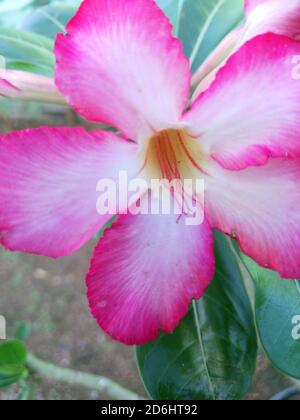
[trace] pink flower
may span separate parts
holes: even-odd
[[[253,37],[267,32],[271,32],[297,38],[300,36],[300,0],[290,0],[286,2],[279,0],[245,0],[246,30],[245,40],[249,40]]]
[[[65,104],[65,100],[60,94],[54,83],[53,79],[48,77],[43,76],[28,72],[19,71],[4,69],[0,69],[0,96],[3,96],[11,98],[16,98],[20,100],[43,101],[50,103]]]
[[[259,35],[270,32],[291,37],[295,39],[300,39],[300,0],[289,0],[286,2],[282,0],[245,0],[245,23],[241,26],[229,33],[205,61],[194,75],[192,79],[192,84],[197,87],[195,95],[198,95],[209,87],[213,81],[220,67],[225,63],[229,56],[235,52],[246,42]]]
[[[132,179],[140,172],[186,178],[205,179],[205,219],[201,226],[185,226],[185,214],[179,219],[173,215],[121,215],[97,246],[87,278],[88,296],[92,312],[103,329],[114,338],[127,344],[142,344],[158,336],[160,330],[171,333],[186,313],[191,300],[200,298],[214,275],[213,228],[235,237],[243,251],[261,265],[279,272],[282,277],[295,278],[300,276],[300,81],[294,77],[294,57],[300,55],[300,43],[292,39],[276,34],[261,35],[244,44],[219,72],[213,84],[188,107],[191,78],[189,62],[184,55],[180,42],[172,36],[170,23],[153,0],[85,0],[67,28],[67,35],[59,35],[56,41],[56,84],[69,103],[77,112],[91,121],[108,124],[120,130],[123,136],[100,130],[88,132],[81,128],[43,128],[11,133],[0,137],[0,239],[6,248],[55,257],[61,257],[74,252],[98,232],[111,216],[99,216],[96,210],[96,184],[100,178],[117,179],[119,172],[125,170]]]
[[[20,90],[10,82],[7,79],[0,77],[0,96],[8,96],[12,94],[15,94],[20,92]]]

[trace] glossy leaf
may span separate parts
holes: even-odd
[[[20,390],[17,400],[21,401],[25,401],[33,399],[32,392],[32,390],[28,382],[24,380],[21,380],[20,385]]]
[[[4,28],[0,28],[0,55],[5,57],[7,68],[32,71],[38,73],[52,76],[54,64],[53,45],[52,41],[47,38],[40,35],[14,29]]]
[[[16,28],[20,19],[24,19],[25,16],[32,10],[36,0],[0,0],[0,26],[12,27]]]
[[[76,0],[72,4],[63,2],[54,1],[42,7],[33,8],[30,1],[28,7],[19,11],[24,16],[18,19],[18,30],[0,28],[0,54],[6,57],[8,68],[30,71],[48,75],[53,73],[54,58],[52,51],[54,38],[57,32],[63,32],[66,23],[75,13],[80,2]],[[174,33],[182,40],[185,52],[190,58],[194,72],[228,32],[239,24],[243,18],[243,0],[156,0],[160,6],[170,18],[174,26]],[[44,35],[40,39],[36,33]]]
[[[27,372],[25,365],[26,357],[26,351],[25,347],[23,343],[17,340],[8,341],[0,342],[0,388],[5,387],[17,382],[26,376]]]
[[[158,0],[158,3],[170,18],[174,26],[174,33],[182,40],[185,52],[191,60],[192,70],[195,71],[201,65],[204,60],[230,30],[232,30],[242,22],[244,15],[244,0]]]
[[[161,334],[158,339],[143,346],[137,348],[137,357],[141,375],[146,388],[153,399],[180,400],[235,400],[243,397],[250,386],[256,363],[257,349],[256,334],[250,302],[245,290],[237,262],[230,249],[224,236],[217,234],[216,239],[216,274],[214,279],[201,300],[193,303],[188,314],[172,335]]]
[[[16,326],[14,334],[14,338],[21,341],[26,342],[27,339],[30,335],[32,331],[32,324],[27,322],[19,322]]]
[[[72,2],[68,2],[54,1],[47,5],[42,7],[38,7],[28,14],[25,19],[21,22],[20,27],[24,30],[29,31],[43,35],[53,40],[58,32],[64,32],[66,24],[75,14],[82,0],[73,0]]]
[[[280,370],[287,375],[300,379],[300,284],[299,280],[293,280],[281,279],[278,274],[270,270],[262,268],[249,258],[243,255],[242,259],[249,271],[254,282],[255,288],[255,316],[257,328],[260,337],[261,343],[270,361]]]
[[[103,236],[106,230],[112,227],[112,226],[117,219],[117,216],[115,216],[111,218],[102,228],[96,235],[95,238],[96,241],[99,241]]]

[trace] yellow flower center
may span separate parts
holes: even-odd
[[[205,160],[203,152],[201,150],[199,139],[194,137],[185,130],[168,129],[160,132],[152,136],[148,141],[142,152],[143,165],[141,172],[149,179],[165,179],[169,181],[178,180],[194,179],[199,178],[199,172],[205,175],[204,165],[205,167]]]

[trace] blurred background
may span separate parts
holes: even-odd
[[[85,279],[93,249],[96,243],[95,239],[72,256],[58,260],[9,252],[0,247],[0,314],[6,317],[8,337],[12,337],[24,322],[27,329],[27,342],[29,351],[42,359],[60,366],[105,376],[136,392],[142,396],[146,396],[135,362],[134,350],[113,341],[101,331],[90,314],[86,298]],[[25,70],[37,70],[40,74],[51,75],[43,56],[33,55],[31,50],[24,47],[25,38],[22,31],[32,31],[53,40],[56,33],[64,28],[66,22],[74,12],[80,1],[14,0],[1,0],[0,5],[0,55],[5,55],[10,68]],[[44,125],[55,126],[66,125],[70,126],[83,125],[90,127],[67,107],[37,103],[28,103],[0,98],[0,132],[4,133],[13,130]],[[37,374],[30,375],[28,399],[47,400],[83,400],[104,399],[108,396],[95,391],[51,381]],[[246,399],[266,399],[290,384],[267,363],[264,357],[260,355],[257,373],[252,390]],[[13,400],[19,396],[19,386],[15,385],[0,391],[0,400]]]

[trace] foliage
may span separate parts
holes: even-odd
[[[7,341],[0,342],[0,388],[3,388],[18,382],[25,378],[27,375],[27,370],[25,366],[26,356],[26,351],[25,346],[22,341],[16,340],[11,340]]]

